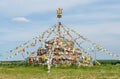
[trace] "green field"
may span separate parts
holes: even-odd
[[[50,74],[47,74],[47,70],[46,66],[41,66],[43,67],[37,66],[16,66],[10,65],[8,66],[0,66],[0,79],[120,79],[120,65],[103,65],[99,66],[87,67],[79,67],[79,68],[76,66],[62,67],[64,66],[60,67],[56,67],[58,68],[52,67],[51,70]]]

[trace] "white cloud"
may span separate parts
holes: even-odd
[[[63,0],[65,1],[61,0],[0,0],[0,11],[10,15],[16,16],[17,14],[17,16],[26,15],[38,12],[45,12],[53,10],[55,10],[55,9],[60,7],[66,9],[70,8],[74,6],[85,4],[90,3],[94,1],[97,1],[95,0]]]
[[[31,21],[24,17],[16,17],[12,19],[13,21],[22,22],[29,22]]]

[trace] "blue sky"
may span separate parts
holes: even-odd
[[[43,32],[43,31],[47,29],[58,22],[57,18],[56,17],[56,9],[60,7],[61,8],[63,8],[63,18],[61,19],[62,23],[75,30],[81,34],[92,40],[97,43],[113,52],[114,53],[118,53],[116,54],[120,55],[120,48],[119,50],[120,44],[120,0],[0,0],[0,53],[4,52],[8,50],[8,51],[16,46],[21,44],[21,43],[29,40]]]

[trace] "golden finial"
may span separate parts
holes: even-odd
[[[62,16],[62,10],[64,9],[59,8],[55,11],[57,11],[57,18],[61,18]]]

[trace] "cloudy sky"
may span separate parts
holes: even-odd
[[[92,40],[97,43],[113,52],[118,54],[120,55],[120,29],[120,0],[0,0],[0,53],[4,52],[11,49],[25,41],[29,40],[43,32],[43,31],[47,29],[58,22],[57,18],[56,17],[56,9],[60,7],[61,8],[63,8],[63,18],[61,19],[62,23],[75,30],[81,34]]]

